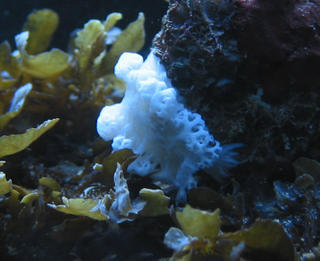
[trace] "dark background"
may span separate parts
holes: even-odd
[[[82,28],[84,24],[90,19],[95,19],[104,20],[107,15],[112,12],[122,12],[123,18],[117,25],[122,28],[136,19],[140,11],[144,12],[146,19],[145,27],[146,29],[146,43],[144,48],[145,52],[150,47],[152,39],[156,33],[160,30],[161,19],[165,12],[168,4],[163,0],[95,0],[88,1],[70,0],[59,1],[55,0],[32,0],[27,1],[15,0],[0,0],[0,42],[8,40],[15,50],[14,40],[14,36],[20,32],[28,14],[37,9],[48,8],[55,10],[59,14],[60,22],[58,29],[53,38],[51,47],[56,47],[65,50],[67,49],[70,33],[77,28]]]

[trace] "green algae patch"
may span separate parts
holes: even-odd
[[[220,230],[221,226],[220,212],[219,209],[213,212],[195,209],[187,205],[182,212],[176,212],[178,222],[182,229],[171,227],[165,236],[164,242],[167,246],[175,251],[171,260],[207,260],[207,258],[226,260],[238,260],[242,258],[249,258],[244,260],[270,260],[275,257],[278,260],[287,260],[295,261],[297,257],[296,250],[289,237],[280,224],[271,220],[257,220],[249,229],[242,229],[232,233],[224,233]]]
[[[48,52],[44,52],[39,54],[33,55],[29,54],[26,48],[28,43],[30,39],[30,35],[29,31],[25,31],[16,36],[15,41],[20,54],[22,59],[21,66],[21,71],[33,77],[42,79],[54,77],[59,75],[63,72],[69,67],[68,54],[60,50],[55,48]]]
[[[57,13],[52,10],[47,9],[38,10],[33,12],[29,15],[25,24],[22,31],[29,31],[30,36],[26,47],[26,51],[31,55],[37,54],[47,49],[51,41],[51,39],[58,26],[59,22],[59,17]]]
[[[162,190],[158,189],[150,189],[144,188],[139,191],[139,195],[142,200],[146,202],[146,204],[141,213],[142,216],[153,216],[168,215],[169,213],[169,208],[170,198],[166,196]]]
[[[54,178],[48,177],[43,177],[39,179],[39,185],[47,187],[54,191],[60,191],[60,187],[56,180],[52,179]]]
[[[102,60],[103,67],[101,67],[102,71],[107,72],[111,72],[115,63],[118,59],[121,53],[125,51],[130,52],[136,52],[141,49],[144,44],[145,40],[145,35],[144,26],[145,18],[143,13],[139,13],[137,20],[128,25],[126,29],[121,33],[113,44],[110,50]]]
[[[216,240],[218,239],[218,235],[220,231],[221,222],[220,217],[220,212],[219,208],[214,211],[206,211],[194,208],[188,205],[186,205],[182,212],[176,211],[176,217],[178,222],[182,230],[181,230],[172,226],[165,235],[164,242],[167,246],[175,251],[171,259],[172,260],[186,261],[195,260],[209,256],[215,252]]]
[[[109,14],[106,19],[104,23],[104,30],[107,32],[111,30],[116,24],[118,21],[122,19],[122,14],[117,12],[116,12]]]
[[[78,216],[84,216],[97,220],[107,220],[106,216],[105,216],[98,211],[92,211],[92,209],[96,206],[98,202],[94,200],[90,199],[76,198],[71,198],[69,199],[65,197],[62,197],[62,200],[63,204],[59,205],[57,205],[49,204],[49,206],[55,209],[60,212],[62,212],[66,214],[70,214]]]
[[[97,57],[104,49],[104,40],[106,35],[103,24],[98,20],[91,20],[87,22],[82,30],[78,32],[74,42],[75,46],[74,54],[76,54],[79,65],[81,71],[87,70],[88,63],[93,61],[93,59]]]
[[[32,88],[32,85],[29,83],[25,85],[16,90],[13,99],[11,100],[11,104],[8,112],[4,114],[0,115],[0,131],[8,124],[10,120],[16,117],[21,111],[25,102],[25,100]]]
[[[0,157],[3,157],[9,155],[14,154],[23,150],[29,146],[29,145],[54,126],[59,120],[60,119],[51,119],[53,120],[48,120],[44,122],[37,127],[28,129],[25,133],[6,136],[6,135],[0,137]]]
[[[43,9],[32,12],[28,17],[21,32],[15,38],[16,50],[6,41],[0,44],[0,158],[12,155],[0,174],[0,208],[1,240],[5,238],[4,247],[9,247],[9,237],[16,236],[20,239],[42,229],[50,231],[59,227],[63,238],[68,238],[68,231],[62,227],[69,220],[78,220],[87,220],[89,231],[95,221],[110,221],[114,223],[131,222],[139,217],[145,203],[138,195],[138,190],[131,196],[124,174],[115,168],[120,161],[124,170],[130,162],[132,152],[118,153],[111,155],[105,151],[95,149],[93,143],[97,136],[95,129],[95,120],[102,106],[119,102],[122,98],[126,87],[124,82],[116,78],[112,70],[121,53],[132,50],[138,51],[144,43],[144,21],[142,14],[136,24],[141,29],[131,25],[123,30],[115,26],[122,17],[122,13],[111,13],[102,21],[94,19],[90,20],[79,30],[73,33],[69,40],[68,51],[49,47],[59,23],[59,17],[53,10]],[[43,142],[34,144],[31,150],[26,149],[57,123],[60,119],[59,125],[47,134]],[[106,56],[116,42],[117,48],[112,51],[112,55]],[[76,226],[75,231],[81,231],[79,237],[86,231]],[[121,41],[117,41],[123,33],[125,37]],[[118,174],[114,184],[114,173]],[[128,42],[130,33],[133,38]],[[96,164],[102,168],[92,167]],[[29,128],[41,123],[38,127]]]
[[[193,208],[188,205],[180,212],[176,212],[177,219],[184,232],[189,235],[194,236],[200,238],[205,238],[213,240],[216,238],[220,230],[221,223],[219,213],[220,215],[220,210],[218,209],[213,212],[205,211]]]
[[[40,196],[39,193],[35,192],[30,192],[21,199],[20,203],[28,205],[28,204],[32,204],[34,201],[38,200]]]
[[[295,261],[295,250],[293,245],[290,239],[280,224],[274,221],[270,220],[257,220],[249,229],[245,229],[234,233],[227,233],[222,236],[223,239],[229,239],[237,241],[239,243],[244,241],[248,255],[256,256],[263,255],[267,255],[271,258],[272,257],[277,257],[277,260],[282,260]]]
[[[17,57],[13,56],[11,47],[8,41],[5,41],[0,44],[0,71],[4,71],[8,73],[5,75],[1,74],[0,77],[1,81],[0,82],[0,91],[13,87],[17,80],[16,78],[20,75],[19,61],[18,61]]]
[[[1,172],[0,173],[0,195],[4,195],[8,193],[12,190],[12,182],[11,180],[7,180],[6,177],[5,173]]]
[[[130,163],[135,159],[135,157],[132,151],[128,149],[124,149],[122,150],[116,151],[104,159],[103,163],[102,174],[107,182],[112,182],[114,174],[117,168],[118,163],[122,164],[126,166]]]
[[[145,202],[139,199],[131,200],[129,190],[126,179],[124,178],[122,169],[119,163],[117,163],[117,168],[114,173],[114,187],[107,192],[103,192],[99,194],[89,195],[88,190],[89,188],[86,189],[87,193],[82,194],[86,198],[71,198],[69,199],[63,195],[62,200],[63,204],[48,204],[48,206],[60,212],[61,212],[78,216],[85,216],[97,220],[110,220],[111,222],[119,224],[126,221],[132,221],[137,218],[140,213],[145,206]]]
[[[63,72],[68,69],[69,65],[68,58],[69,58],[68,54],[58,49],[52,49],[51,51],[42,53],[34,56],[29,55],[24,57],[22,65],[22,71],[34,77],[42,79],[45,78],[55,77]]]

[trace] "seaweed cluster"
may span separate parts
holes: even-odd
[[[124,150],[110,158],[109,144],[99,141],[95,132],[95,122],[99,111],[103,105],[118,102],[122,97],[125,87],[124,83],[113,75],[113,67],[122,51],[139,51],[144,44],[145,35],[144,28],[144,16],[141,12],[137,19],[122,30],[114,25],[123,17],[120,13],[113,13],[107,16],[105,21],[91,20],[71,35],[68,53],[54,48],[47,51],[52,37],[59,23],[59,17],[54,11],[46,9],[36,11],[29,15],[21,33],[15,37],[17,49],[13,52],[8,42],[1,43],[0,48],[0,100],[1,110],[0,123],[1,127],[0,152],[2,170],[0,178],[1,210],[1,257],[9,259],[29,260],[30,256],[35,255],[35,259],[42,260],[46,249],[39,242],[47,242],[55,237],[68,237],[71,226],[85,226],[94,224],[85,219],[75,219],[65,228],[66,218],[58,215],[58,211],[79,216],[86,216],[95,220],[112,220],[116,224],[133,218],[143,207],[142,215],[154,215],[168,211],[165,206],[168,199],[156,190],[140,190],[140,200],[131,202],[126,181],[122,176],[121,167],[118,167],[118,174],[113,183],[113,175],[116,170],[117,162],[122,162],[133,156],[130,151]],[[62,249],[69,252],[62,253],[56,252],[52,259],[60,257],[66,260],[71,252],[70,244]],[[153,198],[160,198],[160,207],[154,210],[147,202]],[[34,237],[43,230],[51,234],[28,241],[29,237]],[[53,249],[62,243],[56,240]],[[54,126],[54,130],[41,137],[46,132]],[[74,240],[79,234],[70,235]]]

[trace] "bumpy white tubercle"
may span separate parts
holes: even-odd
[[[97,124],[97,131],[100,136],[105,140],[110,140],[116,137],[123,125],[124,118],[122,114],[122,108],[121,104],[116,104],[109,106],[105,106],[100,113],[100,116],[98,117]],[[104,127],[108,125],[108,128]]]

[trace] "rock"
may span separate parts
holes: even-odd
[[[163,19],[162,29],[154,39],[155,53],[159,56],[167,71],[169,77],[188,107],[202,115],[211,131],[221,143],[242,143],[246,145],[241,153],[244,159],[261,164],[265,164],[270,161],[274,162],[287,164],[300,155],[308,155],[315,148],[313,144],[320,141],[318,125],[320,101],[319,90],[320,75],[318,71],[320,63],[320,1],[286,0],[288,1],[237,0],[233,1],[225,0],[179,1],[170,1],[167,13]]]

